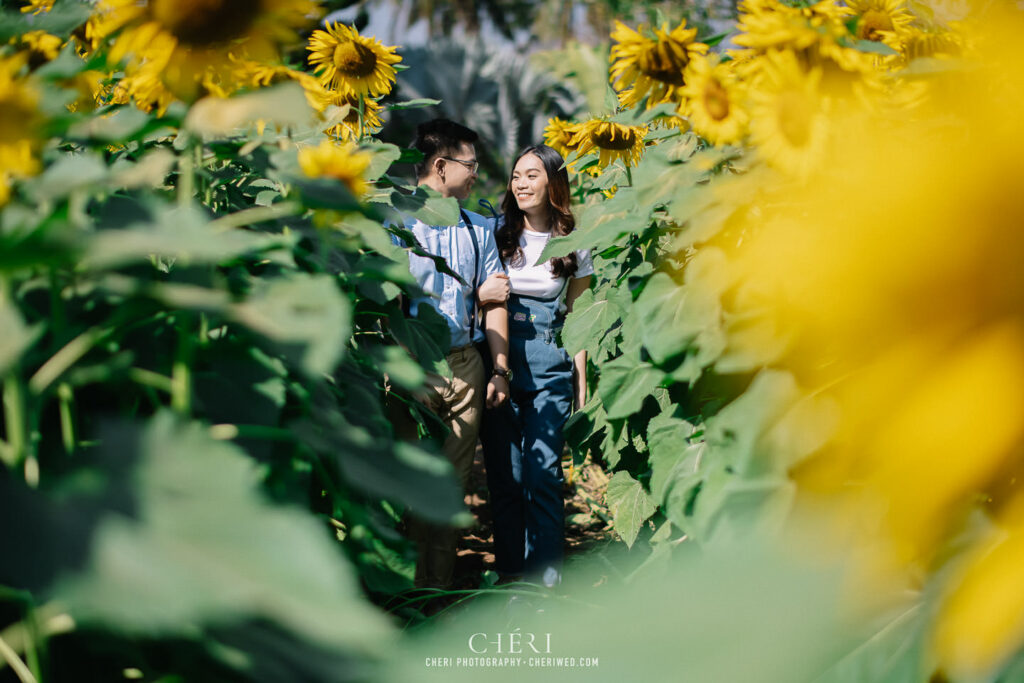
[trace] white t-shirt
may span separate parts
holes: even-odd
[[[541,264],[536,264],[550,237],[550,233],[541,233],[524,228],[519,243],[522,248],[524,258],[518,268],[507,263],[510,288],[512,293],[550,299],[564,289],[565,277],[554,277],[549,259]],[[589,250],[577,250],[577,269],[573,277],[585,277],[593,274],[594,270]]]

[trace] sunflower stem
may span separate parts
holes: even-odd
[[[179,156],[178,181],[178,194],[177,199],[179,206],[186,206],[190,204],[194,193],[195,181],[194,155],[192,149],[195,143],[192,143],[189,149]]]
[[[364,133],[365,100],[363,95],[361,93],[358,97],[358,139],[360,143],[363,141]]]
[[[631,173],[631,169],[628,163],[625,167],[627,178],[628,183],[628,187],[633,187],[633,181]]]
[[[70,455],[74,451],[76,443],[73,414],[73,407],[74,395],[70,385],[66,381],[59,385],[57,390],[59,402],[60,421],[63,445],[66,453]]]
[[[174,362],[172,367],[171,384],[171,406],[173,410],[183,416],[190,416],[191,409],[192,378],[190,364],[192,353],[193,342],[186,318],[178,324],[178,345]]]

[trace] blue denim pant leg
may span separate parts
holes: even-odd
[[[495,570],[504,575],[520,575],[524,573],[525,544],[525,498],[522,483],[522,458],[521,439],[522,429],[519,412],[510,400],[500,408],[485,410],[480,435],[483,450],[493,527],[495,562]]]
[[[563,476],[561,465],[561,457],[564,444],[563,427],[568,417],[571,403],[570,381],[555,383],[523,396],[518,406],[523,428],[522,480],[525,497],[525,568],[527,573],[549,585],[559,583],[563,556],[564,530]]]

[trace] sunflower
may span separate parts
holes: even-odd
[[[30,69],[34,69],[56,58],[63,44],[63,40],[59,37],[40,30],[27,32],[10,42],[15,43],[27,53]]]
[[[322,114],[326,106],[323,101],[328,92],[315,77],[305,72],[282,65],[278,65],[249,61],[239,62],[236,72],[237,78],[245,87],[260,88],[288,81],[294,81],[299,83],[303,89],[307,101],[312,108]]]
[[[0,173],[5,203],[10,193],[9,186],[12,179],[34,175],[40,168],[37,152],[41,142],[39,136],[42,120],[38,109],[39,95],[26,81],[17,77],[25,63],[24,56],[16,56],[0,61]]]
[[[327,118],[335,118],[340,116],[341,120],[326,130],[327,134],[342,140],[356,140],[360,134],[360,98],[350,93],[344,93],[336,91],[326,91],[325,95],[320,100],[326,112]],[[380,115],[384,109],[375,99],[362,98],[363,109],[362,130],[363,135],[379,130],[383,125]]]
[[[327,26],[327,30],[316,30],[311,36],[307,49],[310,53],[309,61],[320,73],[321,82],[333,89],[358,95],[378,97],[389,93],[396,79],[396,71],[393,65],[401,61],[401,57],[395,53],[396,47],[386,47],[373,37],[362,37],[354,27],[336,23]]]
[[[741,103],[741,94],[738,80],[727,63],[720,63],[717,58],[702,56],[690,62],[683,93],[687,100],[686,109],[694,131],[713,144],[726,145],[738,142],[744,135],[748,118],[745,110]]]
[[[620,91],[619,98],[622,105],[628,107],[634,105],[649,95],[648,108],[666,102],[680,102],[679,91],[684,82],[684,69],[693,57],[707,52],[708,46],[695,41],[697,29],[686,29],[685,20],[669,32],[667,23],[654,31],[654,38],[645,35],[646,27],[641,26],[635,31],[617,20],[611,36],[616,43],[611,50],[611,80]]]
[[[766,55],[764,68],[751,93],[750,131],[752,141],[764,159],[772,166],[801,177],[808,175],[823,152],[828,132],[828,115],[827,99],[822,96],[819,90],[822,73],[821,68],[814,68],[805,73],[791,51],[771,51]]]
[[[86,40],[94,48],[110,37],[116,35],[110,54],[112,62],[125,61],[125,73],[128,78],[140,71],[149,71],[142,80],[159,79],[168,91],[185,100],[193,100],[209,92],[229,93],[239,86],[231,81],[237,59],[272,61],[278,56],[278,45],[296,39],[295,29],[305,25],[320,10],[314,0],[113,0],[100,0],[86,28]],[[135,100],[146,100],[133,91]],[[144,103],[154,107],[154,99]]]
[[[26,6],[21,7],[21,13],[28,13],[30,12],[36,15],[43,13],[47,13],[52,10],[55,0],[29,0]]]
[[[603,169],[620,158],[627,167],[636,165],[643,153],[645,136],[648,130],[647,126],[630,126],[597,119],[582,123],[571,143],[577,146],[578,154],[583,155],[595,149],[599,151],[597,170]]]
[[[861,40],[881,42],[898,51],[902,49],[903,38],[908,34],[913,17],[907,9],[904,0],[848,0],[849,6],[857,16],[856,37]]]
[[[367,190],[367,184],[363,177],[372,159],[371,155],[360,151],[353,142],[347,142],[340,145],[330,140],[324,140],[316,147],[305,147],[299,150],[298,161],[304,174],[312,178],[327,177],[339,180],[356,196],[362,195]]]
[[[556,150],[564,157],[575,151],[577,147],[573,142],[574,137],[580,128],[580,124],[568,122],[557,117],[552,117],[544,131],[544,140],[546,144]]]

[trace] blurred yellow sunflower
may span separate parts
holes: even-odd
[[[28,0],[27,4],[21,8],[21,12],[26,13],[30,12],[37,15],[41,13],[45,13],[52,10],[55,0]]]
[[[298,160],[303,173],[311,178],[327,177],[339,180],[356,196],[362,195],[368,187],[363,175],[371,163],[372,157],[368,153],[359,151],[355,144],[348,142],[341,144],[325,139],[317,147],[305,147],[299,150]]]
[[[18,75],[25,62],[24,57],[16,56],[0,61],[0,171],[4,202],[9,198],[9,185],[12,179],[34,175],[39,171],[40,164],[36,153],[41,143],[39,135],[42,119],[38,109],[39,95],[33,87]]]
[[[816,67],[805,73],[791,51],[771,51],[766,55],[763,69],[751,92],[750,130],[751,140],[767,163],[784,171],[800,176],[809,174],[824,150],[828,131],[827,101],[818,90],[823,71]]]
[[[94,46],[116,35],[109,57],[114,62],[125,61],[126,77],[144,69],[150,72],[143,80],[157,77],[173,95],[189,101],[210,92],[231,92],[239,86],[231,81],[236,60],[273,61],[278,55],[278,45],[296,40],[295,30],[305,25],[319,14],[319,5],[312,0],[100,0],[86,28],[87,41]]]
[[[357,140],[360,134],[360,98],[352,94],[328,90],[320,99],[327,119],[342,118],[323,132],[342,140]],[[363,98],[362,134],[365,135],[379,130],[383,125],[380,115],[384,108],[376,100]]]
[[[248,61],[238,63],[236,74],[238,78],[245,86],[255,88],[266,87],[287,81],[294,81],[299,83],[303,89],[307,101],[318,113],[322,113],[326,106],[323,101],[328,92],[320,83],[318,79],[308,73],[291,68],[287,66]]]
[[[684,70],[694,56],[706,53],[709,46],[695,41],[697,29],[686,29],[685,20],[669,32],[667,24],[653,31],[653,37],[645,35],[646,27],[642,25],[635,31],[617,20],[611,38],[617,42],[611,49],[611,80],[619,91],[620,104],[627,107],[635,105],[647,95],[649,108],[665,102],[680,102],[679,91],[684,82]]]
[[[40,30],[23,33],[11,41],[27,53],[29,66],[32,70],[56,58],[63,44],[63,40],[56,36]]]
[[[649,129],[645,126],[631,126],[595,119],[581,124],[572,141],[581,156],[597,149],[599,156],[597,170],[604,169],[617,159],[621,159],[627,167],[636,165],[641,158],[644,148],[644,139]]]
[[[700,56],[689,64],[683,94],[686,98],[686,111],[695,132],[714,145],[726,145],[738,142],[745,135],[748,116],[741,102],[742,96],[738,80],[727,63],[720,63],[718,58]]]
[[[855,36],[859,39],[883,43],[896,50],[900,50],[903,38],[908,32],[914,16],[907,10],[905,0],[848,0],[848,4],[855,14],[857,19]]]
[[[309,61],[318,71],[322,83],[333,89],[363,96],[378,97],[389,93],[396,79],[396,71],[393,65],[401,61],[401,57],[396,54],[396,47],[386,47],[375,38],[361,36],[355,28],[342,24],[335,23],[322,30],[315,30],[306,49],[310,52]]]
[[[546,144],[556,150],[564,157],[577,149],[577,145],[573,141],[575,135],[579,130],[581,124],[568,122],[557,117],[552,117],[544,131],[544,139]]]

